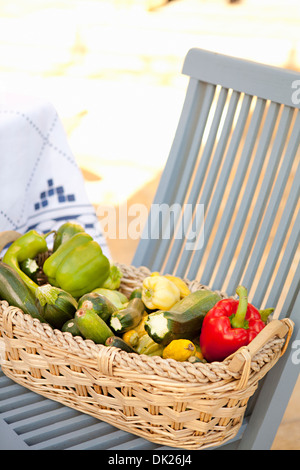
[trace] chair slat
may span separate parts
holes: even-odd
[[[205,84],[195,80],[191,79],[188,86],[178,126],[171,149],[170,154],[161,177],[153,202],[154,206],[163,203],[171,205],[172,201],[172,190],[174,190],[178,181],[182,173],[182,168],[185,157],[188,153],[201,109],[205,88]],[[151,210],[149,216],[142,233],[141,239],[142,243],[139,243],[133,259],[132,264],[136,266],[145,265],[151,268],[159,245],[157,238],[151,238],[151,229],[155,234],[159,229],[159,221],[155,221]],[[158,226],[154,226],[157,222]]]
[[[220,266],[213,282],[214,286],[221,289],[225,280],[243,229],[256,189],[257,183],[271,140],[276,120],[277,119],[280,107],[277,103],[271,103],[269,107],[266,119],[258,145],[257,151],[253,163],[240,205],[239,209],[235,218],[234,224],[230,234],[230,238],[222,257],[222,262]]]
[[[279,266],[277,270],[275,279],[272,281],[271,285],[272,287],[266,301],[262,306],[277,306],[282,293],[282,290],[289,273],[297,250],[299,246],[300,235],[300,216],[299,214],[294,224],[290,235],[286,244],[286,247]]]
[[[213,231],[215,222],[224,196],[230,173],[231,173],[235,158],[242,139],[251,104],[252,99],[249,95],[245,95],[242,104],[241,110],[238,116],[236,128],[235,126],[232,137],[226,153],[219,177],[215,184],[216,188],[210,203],[205,220],[205,232],[206,234],[201,255],[206,248],[209,238],[210,233]],[[215,259],[218,255],[218,249],[215,258],[212,249],[208,258],[208,262],[203,270],[203,283],[209,284],[210,275],[214,268]],[[189,271],[189,276],[196,277],[199,267],[199,258],[198,253],[196,253]],[[221,232],[217,232],[216,238],[215,238],[217,246],[220,240],[217,235]]]
[[[230,99],[226,116],[224,122],[219,140],[214,154],[209,173],[207,176],[199,204],[203,204],[205,212],[211,198],[218,170],[221,164],[222,160],[230,135],[234,118],[236,112],[240,94],[233,91]],[[187,275],[187,277],[192,278],[194,272],[190,271],[186,274],[190,258],[192,254],[191,250],[184,250],[181,256],[180,262],[176,271],[176,275],[182,276]]]
[[[293,129],[291,133],[283,161],[284,163],[281,167],[279,172],[269,200],[268,205],[264,214],[264,220],[258,232],[248,265],[243,277],[242,282],[247,286],[252,286],[253,281],[261,261],[273,222],[282,198],[283,193],[289,178],[292,166],[299,146],[300,130],[300,113],[298,113],[296,117]]]
[[[280,252],[282,246],[293,216],[296,205],[299,200],[300,190],[299,184],[300,176],[300,168],[299,166],[286,203],[285,208],[278,226],[269,254],[262,272],[252,301],[257,305],[261,305],[275,267],[276,262],[279,256]],[[297,241],[298,237],[293,241]]]
[[[176,194],[172,200],[182,204],[184,202],[189,183],[193,173],[193,169],[195,164],[196,164],[205,129],[215,92],[215,86],[207,85],[205,91],[205,95],[203,98],[203,102],[201,110],[192,141],[190,150],[184,162],[182,175],[181,173],[180,178],[179,185],[176,189]]]
[[[172,203],[175,199],[178,209],[182,208],[188,188],[194,169],[195,164],[197,160],[198,155],[208,117],[215,91],[215,87],[211,85],[207,85],[204,91],[203,101],[197,124],[195,128],[194,134],[189,151],[186,156],[182,165],[179,180],[178,182],[174,181],[173,184],[173,191],[170,189],[169,202],[169,207],[167,207],[167,214],[165,220],[157,220],[158,227],[156,227],[161,238],[160,245],[152,264],[154,270],[158,270],[161,268],[162,260],[165,259],[170,243],[170,239],[174,237],[174,233],[180,216],[181,210],[175,210],[170,217],[172,209]],[[153,210],[159,209],[156,205]]]
[[[286,141],[286,137],[290,127],[293,115],[293,109],[289,107],[285,107],[282,114],[277,133],[274,140],[272,150],[265,175],[261,185],[260,196],[257,201],[253,210],[241,248],[226,289],[230,292],[233,292],[237,285],[240,283],[241,277],[245,267],[262,218],[265,207],[278,167]]]
[[[284,300],[284,304],[281,310],[277,310],[276,314],[278,314],[278,319],[282,319],[286,317],[291,319],[291,315],[295,315],[293,321],[298,318],[299,320],[299,311],[295,311],[295,304],[297,300],[297,296],[299,296],[300,288],[300,264],[298,263],[295,270],[289,289],[288,289]]]
[[[203,279],[203,283],[209,285],[211,281],[211,278],[217,262],[221,248],[232,218],[236,204],[251,157],[255,143],[255,138],[258,133],[265,107],[266,101],[258,99],[256,104],[250,124],[241,156],[239,162],[237,162],[238,166],[234,179],[234,184],[232,184],[225,208],[224,209],[212,247],[210,251],[208,259],[202,273],[201,279]],[[205,228],[209,234],[212,229],[212,227],[206,222]],[[215,206],[219,208],[221,202],[219,198],[223,196],[220,194]],[[221,193],[224,192],[225,188],[221,186]],[[224,178],[226,183],[227,174]]]
[[[203,188],[204,176],[206,173],[213,150],[216,144],[216,139],[225,105],[229,90],[222,88],[219,93],[215,110],[206,143],[197,168],[192,188],[188,196],[187,205],[193,208],[194,211],[199,198],[199,194]],[[174,272],[175,266],[180,254],[182,246],[182,240],[178,238],[174,240],[172,248],[172,256],[168,258],[165,268],[165,272],[171,273]],[[186,222],[187,224],[191,223],[192,217],[188,218],[189,214],[185,214]]]

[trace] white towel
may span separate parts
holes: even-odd
[[[81,224],[85,229],[100,245],[104,254],[110,258],[110,254],[100,224],[93,207],[88,199],[82,174],[69,147],[63,126],[55,109],[52,104],[36,97],[21,96],[16,94],[0,94],[0,231],[15,230],[22,233],[34,228],[41,234],[56,229],[66,221],[71,221]],[[47,240],[50,249],[52,244],[50,236]]]

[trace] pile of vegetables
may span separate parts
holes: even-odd
[[[194,292],[190,291],[186,282],[178,277],[154,272],[144,279],[141,288],[134,289],[128,299],[119,289],[121,284],[122,272],[118,267],[110,263],[98,243],[93,240],[80,225],[68,222],[62,225],[54,234],[53,250],[41,267],[36,263],[37,256],[48,251],[47,238],[51,232],[42,235],[33,230],[29,231],[13,242],[8,248],[0,264],[0,299],[5,300],[11,305],[18,307],[25,313],[62,331],[91,340],[98,344],[117,347],[129,353],[142,354],[180,361],[199,362],[221,361],[241,347],[247,345],[265,326],[268,316],[274,309],[260,311],[248,302],[247,291],[242,285],[237,288],[238,299],[222,299],[217,292],[207,289],[201,289]],[[46,282],[39,282],[41,272],[46,278]]]

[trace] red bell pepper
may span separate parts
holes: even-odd
[[[240,285],[236,290],[240,300],[230,299],[223,299],[217,303],[206,315],[203,322],[200,337],[200,345],[203,356],[209,362],[218,361],[222,361],[241,347],[249,344],[265,326],[268,315],[275,309],[269,309],[260,311],[248,302],[247,289]]]

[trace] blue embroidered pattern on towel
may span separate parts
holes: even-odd
[[[57,196],[57,202],[59,203],[70,202],[75,202],[76,198],[75,194],[65,194],[65,190],[64,186],[61,185],[57,186],[54,185],[54,181],[53,179],[49,179],[48,178],[47,183],[48,186],[46,190],[41,192],[39,201],[35,202],[34,205],[34,210],[36,211],[40,210],[40,209],[48,206],[48,198],[50,197]]]

